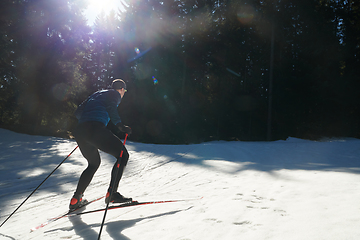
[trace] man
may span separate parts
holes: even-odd
[[[81,152],[88,162],[88,165],[81,175],[75,192],[70,202],[69,208],[72,210],[77,209],[80,205],[87,201],[82,199],[84,192],[90,183],[101,162],[99,153],[99,149],[115,157],[117,160],[111,172],[111,180],[105,200],[106,203],[111,202],[116,203],[127,202],[133,200],[130,198],[126,198],[117,192],[118,186],[129,157],[128,152],[120,140],[109,128],[119,130],[128,134],[132,132],[130,127],[124,125],[121,120],[118,113],[117,108],[126,91],[126,84],[122,79],[117,79],[112,82],[112,89],[102,90],[95,92],[82,103],[75,112],[75,114],[79,121],[74,133],[74,137],[77,142]],[[120,159],[121,150],[123,150],[122,158]]]

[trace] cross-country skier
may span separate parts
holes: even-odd
[[[120,131],[130,134],[132,131],[130,127],[124,125],[121,120],[118,113],[117,108],[126,91],[126,84],[122,79],[117,79],[112,82],[112,89],[101,90],[94,93],[85,100],[78,108],[75,113],[79,123],[74,131],[74,136],[81,152],[88,162],[88,165],[81,175],[75,192],[70,202],[69,209],[73,210],[79,207],[85,200],[82,199],[85,190],[90,183],[101,162],[99,153],[99,149],[115,157],[117,160],[112,169],[110,183],[105,200],[106,203],[111,202],[118,203],[131,201],[131,198],[126,198],[117,192],[118,186],[129,157],[128,152],[122,142],[113,132]],[[123,154],[120,160],[120,154],[123,147]],[[118,170],[117,177],[115,176]],[[111,190],[114,193],[111,195]]]

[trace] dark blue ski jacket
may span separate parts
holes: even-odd
[[[110,120],[115,125],[121,121],[120,117],[118,113],[117,108],[121,101],[121,96],[119,92],[113,89],[108,89],[106,90],[101,90],[94,93],[90,96],[82,103],[79,106],[75,112],[75,115],[79,121],[79,123],[90,121],[94,121],[101,122],[106,126],[107,126]]]

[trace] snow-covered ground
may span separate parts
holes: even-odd
[[[120,184],[120,193],[140,201],[204,198],[197,200],[132,207],[108,211],[101,239],[131,240],[158,239],[174,240],[225,239],[303,239],[337,239],[360,239],[360,139],[336,139],[318,142],[289,138],[285,141],[263,142],[226,142],[222,141],[188,145],[156,145],[131,142],[131,137],[127,143],[130,159],[126,172]],[[89,214],[60,219],[30,234],[30,229],[66,211],[81,172],[87,166],[78,149],[65,162],[39,189],[0,229],[0,239],[82,239],[91,240],[97,238],[103,216],[103,212]],[[14,210],[76,146],[75,141],[52,137],[32,136],[0,129],[0,222],[2,223]],[[84,195],[89,200],[105,195],[110,178],[110,172],[115,159],[102,152],[102,164]],[[86,211],[106,206],[102,200],[87,206]]]

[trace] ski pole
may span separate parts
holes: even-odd
[[[101,225],[100,232],[99,230],[98,240],[100,240],[101,235],[106,216],[109,206],[110,201],[108,201],[106,206],[103,218]],[[122,159],[123,152],[128,135],[127,133],[126,133],[124,141],[119,158],[118,161],[120,165],[121,158]],[[114,180],[117,179],[117,176],[119,172],[119,167],[118,167],[116,172]],[[109,199],[111,199],[112,195],[114,191],[114,190],[112,187],[110,194]]]
[[[56,168],[41,182],[39,186],[34,189],[32,193],[18,206],[1,224],[0,227],[4,225],[5,222],[7,222],[7,220],[11,218],[20,207],[33,195],[48,178],[59,168],[61,164],[65,162],[70,156],[78,147],[77,145],[70,153]]]

